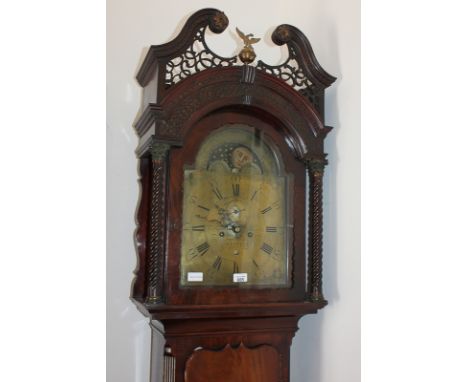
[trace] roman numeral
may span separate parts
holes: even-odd
[[[254,265],[258,270],[259,266],[255,260],[253,258],[252,261]]]
[[[273,250],[273,248],[269,245],[265,243],[263,243],[260,249],[269,255],[271,255],[271,254]]]
[[[250,200],[252,201],[255,197],[258,191],[259,190],[255,190],[255,191],[252,196]]]
[[[277,232],[277,227],[273,227],[267,226],[266,228],[266,232],[271,232],[269,233]]]
[[[266,214],[268,212],[272,210],[272,208],[273,207],[269,206],[268,207],[260,211],[262,214]]]
[[[196,206],[204,210],[209,211],[210,211],[210,209],[201,205],[198,205]]]
[[[205,226],[203,225],[195,225],[197,226],[192,226],[192,231],[205,231]]]
[[[196,247],[196,248],[200,256],[203,256],[209,249],[209,244],[206,242],[205,242]]]
[[[237,263],[235,262],[234,261],[233,269],[233,273],[239,273],[239,268]]]
[[[192,260],[198,256],[198,253],[195,253],[195,251],[192,247],[191,249],[189,249],[188,255],[190,259],[191,260]]]
[[[232,187],[233,192],[233,196],[239,196],[240,192],[240,186],[237,182],[237,184],[233,184]]]
[[[265,214],[273,209],[273,208],[277,209],[281,206],[280,205],[279,201],[275,201],[272,205],[267,207],[259,212],[263,213],[261,214]]]
[[[216,187],[212,189],[213,192],[219,200],[222,200],[223,198],[223,196],[218,188],[216,188]]]
[[[219,271],[222,264],[222,258],[219,256],[218,255],[215,261],[212,266],[217,271]]]

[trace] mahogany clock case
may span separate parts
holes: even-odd
[[[177,38],[166,44],[151,47],[136,77],[143,88],[143,104],[135,126],[140,141],[136,151],[139,161],[141,195],[137,212],[136,242],[138,261],[130,297],[144,315],[150,317],[153,337],[152,381],[156,378],[159,351],[157,337],[164,336],[163,379],[170,382],[225,381],[287,382],[289,378],[289,350],[300,316],[316,312],[327,304],[322,292],[322,184],[324,168],[327,163],[323,142],[331,128],[324,124],[324,90],[336,80],[320,66],[306,37],[295,27],[284,24],[275,29],[271,38],[276,45],[287,45],[289,57],[282,65],[270,66],[260,60],[254,65],[244,60],[240,65],[237,57],[223,58],[210,51],[203,38],[208,27],[214,33],[222,33],[229,26],[225,13],[215,9],[203,9],[191,15]],[[193,286],[180,284],[184,193],[184,169],[193,165],[200,148],[211,134],[230,125],[250,126],[275,147],[286,171],[293,179],[288,193],[292,228],[287,253],[287,284],[274,286],[246,285]],[[251,45],[256,40],[244,35],[244,47],[240,55],[241,60],[254,57]]]

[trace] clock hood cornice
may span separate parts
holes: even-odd
[[[283,81],[260,70],[250,67],[250,71],[243,66],[208,69],[191,76],[170,88],[159,104],[152,103],[148,104],[136,122],[135,127],[141,143],[137,149],[138,156],[148,155],[149,140],[154,140],[171,143],[176,146],[181,146],[194,123],[206,116],[228,108],[235,108],[246,113],[261,111],[265,117],[275,119],[284,130],[288,145],[298,159],[306,160],[316,157],[323,151],[323,139],[332,128],[324,125],[318,112],[308,100]]]
[[[217,9],[207,8],[194,13],[186,22],[178,36],[168,43],[151,46],[136,76],[138,82],[144,89],[144,98],[147,102],[143,106],[143,110],[149,103],[160,104],[171,88],[178,83],[200,72],[216,68],[237,67],[243,66],[237,57],[222,57],[211,50],[205,40],[206,28],[217,34],[224,32],[230,22],[225,14]],[[288,50],[288,58],[282,63],[278,65],[270,65],[260,60],[254,65],[245,65],[251,74],[256,69],[277,78],[292,88],[314,106],[323,121],[324,111],[324,90],[334,82],[336,78],[327,73],[320,65],[306,36],[296,27],[286,24],[282,24],[275,29],[271,37],[272,41],[278,46],[286,45]]]

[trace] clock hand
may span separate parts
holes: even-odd
[[[245,208],[241,209],[234,208],[236,209],[233,209],[229,211],[228,212],[228,213],[239,214],[241,212],[246,210]]]
[[[216,220],[224,227],[228,227],[232,222],[230,218],[229,217],[229,211],[221,207],[215,203],[214,205],[217,210],[218,218],[212,220]]]
[[[205,220],[209,222],[215,222],[221,224],[224,228],[224,225],[222,219],[218,216],[217,212],[216,214],[212,212],[214,210],[212,210],[207,214],[209,215],[203,216],[199,214],[196,214],[195,217]]]
[[[221,210],[215,203],[215,208],[209,210],[208,214],[205,218],[209,221],[216,221],[222,224],[223,224],[223,220],[224,216],[222,217],[219,216],[223,214],[220,212]]]

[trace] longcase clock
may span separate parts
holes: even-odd
[[[322,142],[331,128],[324,125],[324,90],[336,79],[321,68],[304,33],[291,25],[281,25],[274,30],[272,40],[278,45],[286,44],[290,56],[283,64],[271,66],[256,58],[253,46],[259,39],[235,29],[245,44],[238,56],[226,58],[211,52],[205,41],[205,32],[221,33],[228,27],[228,20],[224,13],[215,9],[202,9],[191,16],[178,36],[171,42],[150,48],[137,75],[138,81],[143,88],[143,105],[135,126],[140,141],[136,151],[139,161],[141,195],[138,208],[136,238],[138,262],[130,296],[141,312],[150,318],[153,338],[151,381],[180,382],[285,382],[289,381],[289,358],[291,341],[296,331],[299,318],[306,314],[315,313],[327,303],[322,294],[322,178],[326,162]]]

